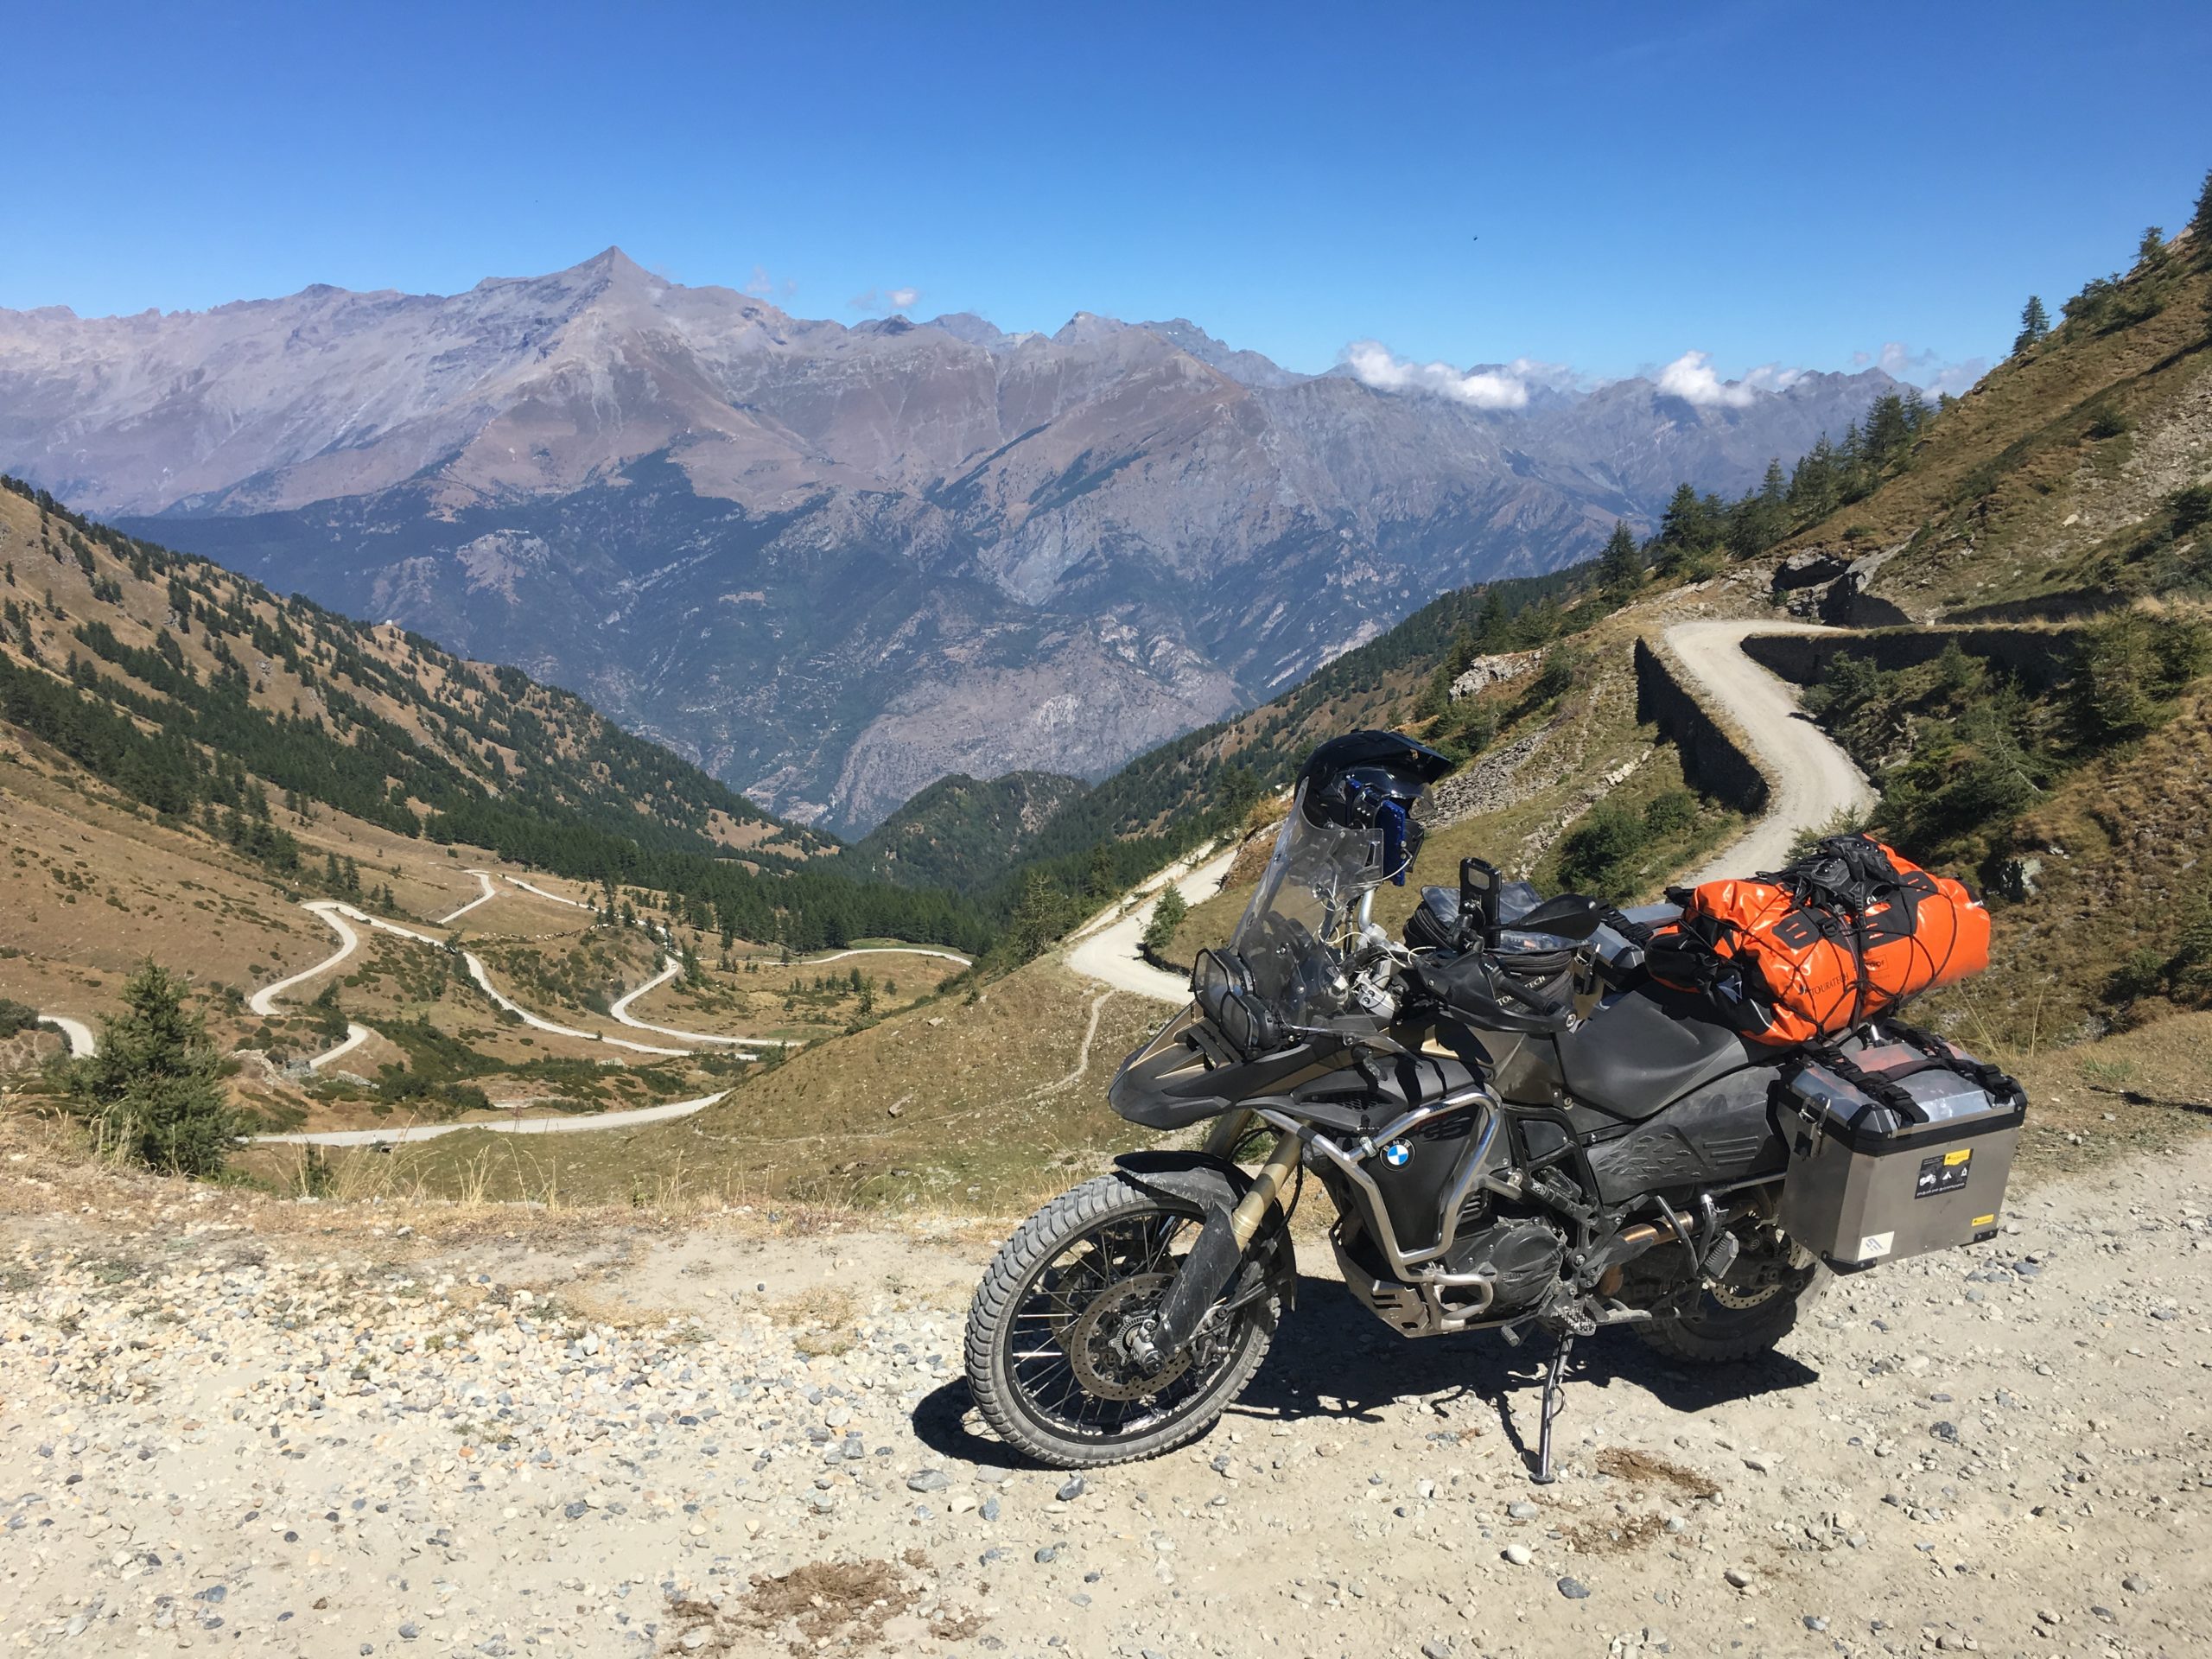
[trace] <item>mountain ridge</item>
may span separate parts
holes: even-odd
[[[1182,320],[1137,325],[1079,311],[1055,334],[1007,334],[979,317],[810,321],[731,289],[674,284],[612,248],[559,273],[487,280],[455,296],[311,288],[282,299],[121,319],[0,311],[0,465],[125,526],[352,613],[383,616],[567,686],[790,819],[861,832],[939,776],[1042,769],[1096,779],[1135,753],[1266,698],[1449,588],[1586,559],[1618,518],[1648,524],[1681,479],[1732,493],[1860,413],[1887,376],[1811,377],[1732,404],[1694,405],[1636,380],[1496,411],[1346,374],[1297,375]]]

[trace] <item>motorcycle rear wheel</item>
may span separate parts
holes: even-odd
[[[1016,1230],[996,1255],[970,1304],[964,1360],[972,1397],[989,1427],[1007,1443],[1042,1463],[1062,1468],[1095,1467],[1154,1457],[1188,1444],[1210,1429],[1244,1387],[1265,1356],[1279,1309],[1271,1294],[1210,1321],[1165,1370],[1147,1377],[1131,1366],[1115,1346],[1116,1334],[1155,1307],[1202,1223],[1198,1206],[1150,1193],[1119,1175],[1107,1175],[1064,1193]]]
[[[1695,1363],[1717,1364],[1740,1362],[1771,1350],[1793,1330],[1802,1313],[1824,1292],[1833,1275],[1811,1255],[1788,1240],[1776,1236],[1761,1250],[1746,1249],[1717,1289],[1701,1289],[1688,1309],[1679,1316],[1637,1324],[1634,1331],[1647,1345],[1669,1357]]]

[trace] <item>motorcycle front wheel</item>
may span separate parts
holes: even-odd
[[[976,1290],[966,1326],[965,1363],[971,1395],[988,1426],[1010,1446],[1052,1467],[1091,1467],[1154,1457],[1188,1444],[1209,1429],[1242,1390],[1264,1357],[1279,1309],[1271,1294],[1208,1319],[1188,1346],[1149,1376],[1130,1363],[1120,1344],[1124,1332],[1154,1312],[1202,1224],[1198,1207],[1149,1193],[1118,1175],[1107,1175],[1065,1193],[1022,1225],[1000,1250]]]

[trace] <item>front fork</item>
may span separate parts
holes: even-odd
[[[1247,1252],[1299,1167],[1304,1146],[1295,1132],[1281,1131],[1251,1185],[1232,1210],[1211,1206],[1199,1235],[1168,1287],[1155,1315],[1128,1334],[1125,1343],[1129,1357],[1147,1374],[1156,1374],[1192,1339],[1206,1314],[1234,1281]],[[1218,1121],[1205,1145],[1208,1154],[1226,1159],[1249,1127],[1254,1114],[1238,1110]]]

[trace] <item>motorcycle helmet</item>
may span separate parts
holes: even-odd
[[[1300,813],[1314,826],[1372,833],[1370,856],[1377,874],[1402,887],[1419,851],[1424,830],[1411,811],[1429,785],[1452,770],[1452,761],[1431,747],[1395,732],[1365,729],[1330,740],[1313,751],[1299,773],[1297,796]]]

